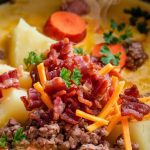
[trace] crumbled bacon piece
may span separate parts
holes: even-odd
[[[147,105],[143,103],[138,100],[139,94],[139,92],[136,86],[134,86],[130,88],[125,90],[124,95],[122,94],[121,93],[120,97],[122,101],[121,108],[121,112],[123,116],[132,116],[136,118],[138,120],[142,120],[142,119],[144,116],[145,115],[149,113],[150,113],[150,106]]]
[[[35,88],[30,88],[28,91],[28,98],[25,97],[27,96],[22,96],[21,99],[23,102],[27,110],[30,111],[36,108],[38,108],[42,106],[43,104],[43,102],[41,100],[41,94],[34,89]]]
[[[46,57],[44,61],[44,65],[46,72],[47,81],[45,84],[44,91],[50,96],[54,106],[52,112],[53,110],[53,120],[61,119],[71,124],[75,124],[79,121],[75,114],[77,108],[86,112],[91,112],[91,114],[98,114],[110,98],[112,94],[111,80],[109,74],[104,76],[99,76],[99,71],[102,67],[100,63],[95,59],[87,55],[77,55],[73,53],[74,49],[73,48],[73,44],[66,39],[64,40],[52,45],[49,52],[47,52]],[[70,88],[67,88],[65,82],[60,76],[60,70],[64,67],[72,72],[76,67],[82,75],[79,86],[72,83]],[[28,100],[24,100],[25,105],[28,106],[28,103],[34,104],[34,99],[29,96]],[[34,71],[34,76],[38,77],[37,71]],[[41,99],[37,97],[38,101]],[[78,99],[79,97],[83,99]],[[39,108],[41,105],[39,103]],[[33,101],[32,103],[29,101]],[[38,105],[35,106],[38,107]]]
[[[0,89],[4,89],[12,87],[18,88],[19,86],[19,79],[17,70],[15,69],[16,70],[12,70],[2,74],[1,76],[0,74]]]
[[[54,101],[54,113],[52,114],[54,114],[53,118],[54,120],[58,120],[59,118],[59,117],[64,110],[65,109],[65,105],[62,101],[60,97],[56,97],[56,99]]]

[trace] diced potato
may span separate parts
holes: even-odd
[[[20,98],[21,96],[25,96],[27,95],[26,91],[21,89],[10,88],[8,89],[2,90],[3,97],[0,100],[0,127],[1,127],[6,124],[9,120],[9,119],[14,118],[18,121],[22,123],[26,121],[28,118],[28,113],[25,108],[23,103]]]
[[[134,122],[130,123],[130,131],[131,139],[133,143],[138,143],[140,147],[140,150],[149,150],[150,148],[150,120],[143,120],[145,121]],[[117,125],[115,129],[112,132],[109,137],[109,138],[113,144],[114,141],[118,136],[119,135],[122,133],[121,125]]]
[[[32,83],[32,80],[30,76],[29,72],[23,72],[23,74],[19,79],[20,87],[23,88],[27,89],[31,87]],[[12,67],[5,64],[0,64],[0,74],[2,74],[11,70],[16,69]]]
[[[28,57],[28,55],[30,51],[34,51],[38,54],[40,54],[49,48],[52,43],[55,43],[55,41],[43,35],[36,30],[36,28],[29,25],[22,19],[21,18],[18,24],[14,30],[12,34],[12,38],[10,44],[10,48],[8,52],[8,56],[10,65],[16,67],[19,65],[23,65],[25,68],[24,59],[24,58]]]

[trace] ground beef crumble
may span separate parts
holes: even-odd
[[[142,65],[148,57],[148,56],[144,51],[142,44],[139,42],[132,42],[132,43],[127,45],[126,47],[127,51],[127,58],[125,66],[127,68],[134,71],[135,70],[141,66],[142,66]]]

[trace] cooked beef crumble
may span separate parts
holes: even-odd
[[[22,148],[26,148],[30,145],[32,145],[40,149],[44,147],[48,150],[51,148],[54,149],[58,149],[62,150],[63,148],[66,149],[77,149],[82,150],[87,149],[91,150],[96,148],[98,150],[105,150],[110,149],[110,145],[106,140],[105,142],[104,138],[107,134],[107,133],[104,127],[96,130],[96,131],[89,133],[85,128],[88,124],[83,120],[82,119],[78,125],[71,125],[67,123],[63,122],[54,122],[52,121],[48,123],[48,121],[45,125],[39,126],[38,124],[32,125],[31,124],[32,120],[31,118],[28,122],[28,126],[26,123],[26,126],[22,126],[17,122],[15,120],[11,119],[5,127],[0,130],[0,136],[5,135],[3,134],[7,135],[9,144],[8,147],[10,149],[15,146],[14,145],[12,138],[14,134],[14,133],[18,128],[22,127],[24,128],[24,132],[27,138],[26,140],[23,140],[19,143],[15,144],[16,147]]]
[[[142,44],[139,42],[133,42],[126,47],[127,49],[127,58],[126,62],[125,67],[131,70],[135,70],[141,66],[142,66],[142,65],[148,57],[148,55],[144,52]]]
[[[89,6],[88,5],[85,0],[71,0],[73,1],[68,1],[62,4],[61,9],[61,10],[66,11],[72,12],[75,13],[79,15],[83,15],[87,14],[90,10]]]

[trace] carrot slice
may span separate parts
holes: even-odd
[[[46,80],[47,82],[45,71],[44,64],[42,63],[40,63],[37,67],[40,80],[41,83],[44,88],[45,85]]]
[[[125,149],[128,150],[132,150],[132,148],[130,136],[129,128],[128,119],[126,117],[122,117],[121,121],[122,123],[122,128],[123,136],[125,144]]]
[[[115,44],[113,45],[108,45],[108,47],[112,53],[112,54],[116,54],[120,52],[121,52],[120,60],[119,65],[121,67],[123,67],[125,65],[126,59],[126,53],[122,45],[120,44]],[[95,45],[94,49],[93,47],[92,55],[96,57],[101,57],[102,56],[100,52],[100,49],[103,48],[101,47],[105,45],[102,43],[100,44]]]
[[[57,40],[61,40],[66,37],[69,38],[70,41],[75,42],[79,42],[84,39],[84,38],[86,35],[86,24],[84,20],[79,16],[76,14],[69,12],[62,11],[58,11],[54,13],[53,13],[49,18],[44,27],[44,33],[50,37],[51,37]]]
[[[38,82],[33,85],[36,90],[40,93],[41,93],[41,98],[43,102],[49,109],[53,108],[53,105],[50,98],[47,94],[47,92],[46,94],[43,88],[39,82]]]
[[[94,115],[89,114],[77,109],[76,112],[76,116],[84,118],[88,120],[98,122],[103,123],[103,125],[107,125],[108,123],[108,121],[102,118],[94,116]]]

